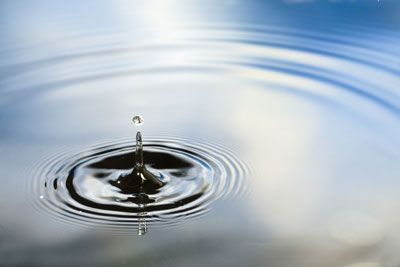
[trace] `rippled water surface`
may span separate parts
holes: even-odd
[[[400,265],[400,122],[400,3],[396,0],[234,1],[100,1],[1,1],[0,10],[0,266],[214,266],[395,267]],[[147,182],[139,186],[134,182],[135,140],[137,128],[131,123],[134,114],[142,114],[146,122],[140,127],[143,137],[145,167],[164,182],[161,187]]]

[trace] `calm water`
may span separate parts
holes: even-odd
[[[398,267],[400,263],[400,48],[400,2],[396,0],[245,1],[241,0],[213,1],[34,1],[4,1],[0,5],[0,266],[195,266]],[[134,114],[142,114],[146,121],[142,126],[145,166],[168,183],[161,188],[144,184],[145,196],[120,177],[128,177],[133,166],[136,128],[131,121]]]

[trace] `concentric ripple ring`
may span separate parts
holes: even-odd
[[[143,220],[156,225],[168,225],[176,223],[184,219],[202,215],[210,209],[210,204],[218,199],[235,196],[241,197],[249,191],[245,178],[249,173],[249,167],[235,156],[233,152],[219,146],[175,138],[151,138],[144,141],[144,153],[146,167],[154,173],[158,173],[167,184],[159,189],[147,189],[145,201],[140,200],[135,188],[121,185],[133,167],[135,147],[131,138],[94,146],[77,153],[63,153],[43,162],[37,169],[33,175],[30,187],[35,196],[32,203],[37,211],[53,214],[55,219],[70,223],[74,223],[78,225],[99,226],[114,229],[131,228]]]

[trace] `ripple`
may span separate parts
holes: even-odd
[[[139,191],[138,186],[129,177],[134,161],[134,145],[130,139],[96,145],[78,153],[68,152],[61,153],[42,162],[33,174],[32,182],[29,187],[29,195],[34,195],[32,204],[37,211],[50,213],[55,219],[78,225],[95,226],[100,226],[112,229],[130,229],[136,226],[144,220],[148,223],[154,225],[170,225],[186,219],[204,215],[210,208],[211,203],[218,199],[232,197],[243,197],[249,191],[245,178],[249,172],[249,168],[230,151],[219,146],[175,138],[154,138],[144,141],[144,155],[146,166],[152,173],[157,173],[166,184],[160,188],[156,188],[149,183],[143,185],[144,193]]]
[[[55,89],[72,92],[71,88],[104,80],[113,80],[117,82],[125,77],[140,76],[146,81],[146,75],[162,78],[162,74],[174,77],[180,75],[199,74],[235,76],[243,80],[260,81],[271,84],[277,88],[287,87],[301,93],[309,90],[311,82],[313,95],[324,95],[338,103],[342,102],[352,108],[361,108],[362,104],[355,107],[350,97],[372,103],[387,110],[398,118],[400,111],[399,93],[394,90],[394,85],[399,84],[398,76],[400,72],[397,48],[399,38],[397,34],[389,31],[377,36],[373,28],[361,28],[364,35],[353,37],[354,31],[348,29],[341,32],[330,32],[324,33],[274,26],[240,25],[218,24],[174,29],[179,38],[171,40],[157,40],[144,36],[140,43],[134,43],[116,34],[113,42],[108,45],[106,41],[101,48],[97,47],[90,38],[86,41],[80,40],[86,46],[80,46],[52,55],[38,53],[37,59],[24,58],[0,65],[1,86],[6,89],[2,91],[3,96],[1,102],[10,104],[41,94],[46,95],[53,94]],[[289,82],[300,78],[301,82]],[[114,42],[121,39],[121,43]]]

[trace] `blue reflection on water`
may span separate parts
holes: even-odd
[[[74,264],[89,266],[116,266],[126,262],[148,266],[149,260],[159,266],[203,266],[202,260],[209,259],[211,267],[223,261],[226,266],[242,265],[263,266],[382,266],[388,262],[397,267],[400,234],[397,229],[399,208],[400,86],[400,2],[396,0],[250,1],[229,0],[225,1],[64,1],[1,1],[0,6],[0,169],[0,207],[2,211],[0,228],[0,266],[71,266],[63,260],[67,254]],[[232,197],[229,203],[218,201],[202,219],[186,221],[174,228],[148,229],[154,236],[147,239],[127,238],[97,232],[99,225],[86,214],[82,215],[82,228],[69,224],[70,208],[77,203],[59,202],[64,212],[56,210],[38,197],[37,174],[46,160],[63,151],[78,150],[105,140],[109,142],[131,134],[129,119],[134,113],[146,116],[145,135],[181,136],[188,140],[204,140],[227,147],[253,166],[255,174],[246,180],[252,189],[250,196]],[[121,224],[120,228],[126,232],[137,225]],[[82,246],[93,249],[92,253],[81,255]],[[36,214],[36,209],[54,211]]]

